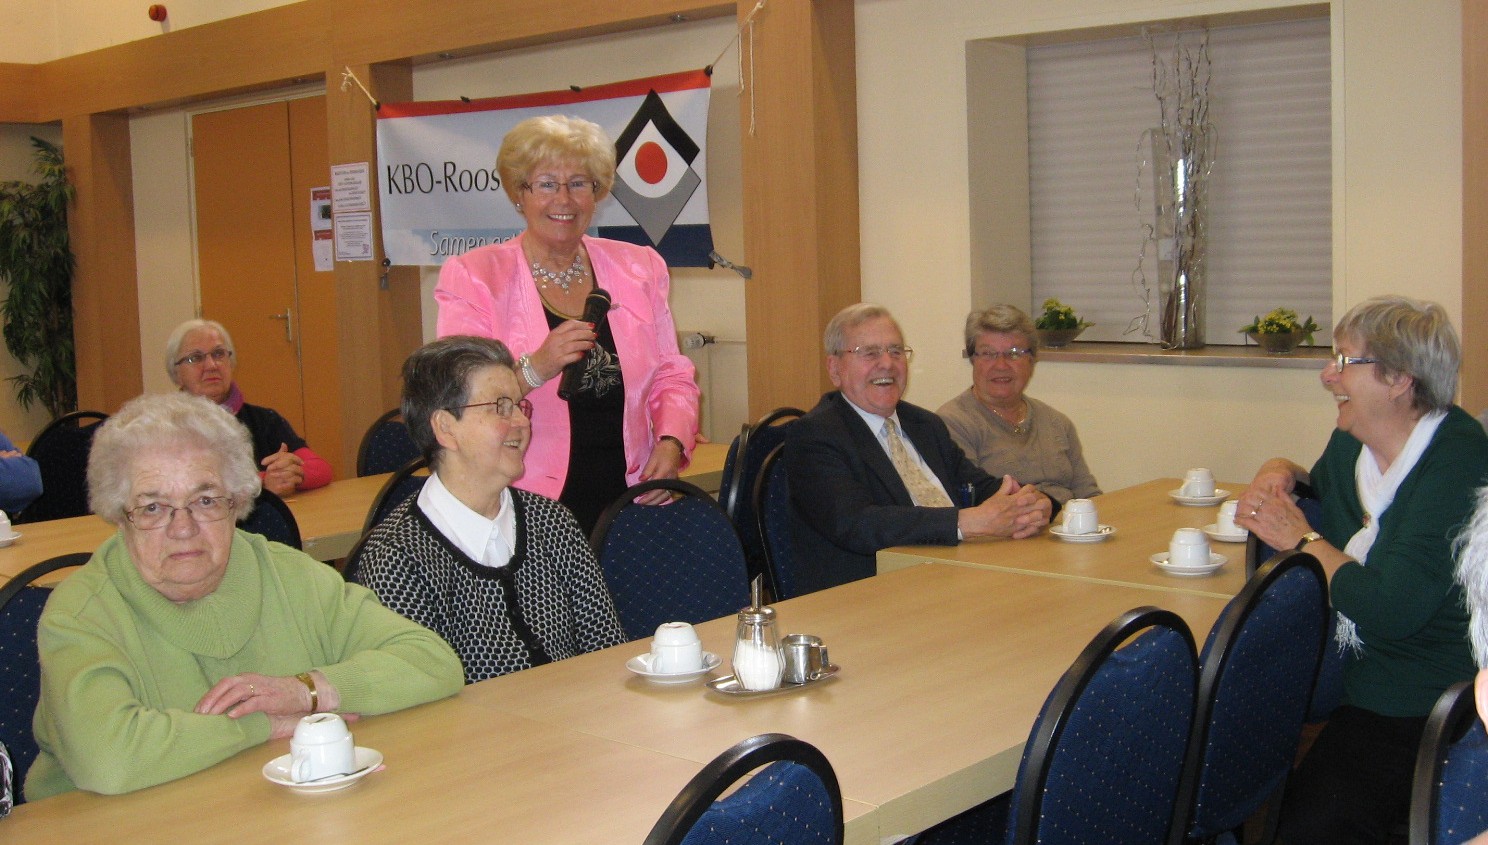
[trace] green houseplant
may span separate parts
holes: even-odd
[[[36,184],[14,181],[0,183],[0,279],[10,284],[1,312],[6,349],[31,373],[12,377],[18,402],[26,409],[38,401],[55,417],[75,410],[77,404],[71,290],[74,261],[70,248],[67,225],[67,207],[74,193],[66,178],[60,147],[33,136],[35,169],[40,179]]]
[[[1091,324],[1080,318],[1070,306],[1065,305],[1055,298],[1045,299],[1042,305],[1042,312],[1033,323],[1039,334],[1040,345],[1051,348],[1058,348],[1070,343]]]
[[[1271,354],[1287,354],[1303,343],[1312,344],[1313,334],[1320,328],[1311,315],[1302,322],[1294,310],[1283,308],[1276,308],[1263,317],[1257,316],[1253,322],[1239,330]]]

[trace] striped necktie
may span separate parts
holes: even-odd
[[[885,429],[891,461],[917,506],[928,507],[951,507],[952,502],[943,490],[926,476],[918,464],[911,459],[901,439],[894,419],[888,418],[885,424]]]

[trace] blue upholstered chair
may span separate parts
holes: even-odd
[[[1409,845],[1457,845],[1488,829],[1488,737],[1476,712],[1473,683],[1464,681],[1448,689],[1438,701],[1428,719],[1418,752],[1412,788],[1409,828]]]
[[[52,558],[27,568],[0,588],[0,694],[0,740],[9,750],[13,764],[16,804],[21,802],[19,786],[39,751],[32,732],[32,723],[40,692],[40,670],[37,643],[37,624],[52,588],[33,585],[35,580],[58,569],[83,565],[92,555],[88,553],[73,553]]]
[[[814,746],[783,734],[764,734],[741,741],[708,764],[689,782],[668,807],[645,840],[645,845],[833,845],[844,840],[842,797],[831,763]],[[720,795],[746,774],[765,766],[730,796],[718,801]]]
[[[783,444],[770,451],[762,464],[753,495],[755,516],[775,597],[783,600],[801,595],[799,576],[795,566],[791,524],[792,520],[787,473],[783,459]]]
[[[265,488],[260,493],[251,512],[236,524],[243,530],[261,535],[272,541],[278,542],[299,550],[303,549],[301,533],[294,515],[286,503],[278,496]]]
[[[1195,715],[1199,668],[1193,638],[1187,624],[1173,612],[1140,606],[1111,621],[1085,648],[1049,694],[1026,743],[1014,790],[914,836],[915,845],[1006,842],[1010,845],[1151,845],[1169,840],[1181,784],[1184,760]]]
[[[412,440],[405,423],[402,419],[400,410],[395,408],[381,415],[366,431],[359,446],[357,461],[357,477],[394,472],[420,456],[419,451]]]
[[[1227,832],[1239,835],[1242,824],[1281,792],[1293,764],[1327,637],[1329,610],[1326,575],[1313,555],[1288,551],[1268,562],[1226,607],[1203,648],[1195,730],[1191,735],[1173,843],[1211,842]]]
[[[668,621],[699,622],[735,613],[750,602],[744,554],[734,527],[718,503],[696,486],[676,479],[657,479],[632,486],[601,514],[590,539],[629,641],[651,636],[659,625]],[[635,497],[656,489],[670,490],[676,497],[670,504],[655,506],[634,504]]]
[[[1306,721],[1312,723],[1325,721],[1341,701],[1343,692],[1343,670],[1345,662],[1344,652],[1334,644],[1333,638],[1337,625],[1336,614],[1329,614],[1328,645],[1324,652]],[[1251,533],[1247,539],[1246,566],[1246,578],[1253,577],[1260,567],[1277,555],[1278,551],[1273,549]],[[1321,525],[1321,502],[1313,496],[1310,489],[1301,489],[1297,504],[1312,527]]]
[[[764,573],[768,577],[768,562],[754,509],[754,493],[765,458],[783,443],[789,424],[805,412],[793,407],[780,407],[766,414],[754,423],[744,425],[737,440],[737,452],[731,472],[725,471],[725,483],[720,489],[720,502],[735,526],[743,545],[750,579]],[[775,585],[771,582],[772,595],[779,596],[774,591]]]
[[[1075,845],[1085,843],[1155,843],[1167,840],[1179,790],[1184,756],[1195,713],[1198,668],[1193,638],[1185,622],[1172,612],[1144,606],[1121,615],[1096,636],[1055,686],[1029,736],[1012,799],[1009,841],[1015,845]]]
[[[12,515],[12,523],[20,524],[81,516],[89,513],[86,484],[87,461],[94,434],[107,415],[92,411],[77,411],[55,419],[40,431],[27,450],[27,456],[35,459],[39,467],[43,488],[42,494],[18,514]]]
[[[417,457],[400,468],[390,476],[373,500],[363,527],[364,535],[386,518],[391,511],[408,498],[415,495],[420,491],[428,476],[428,462],[422,457]]]

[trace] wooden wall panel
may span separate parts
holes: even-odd
[[[1463,167],[1463,277],[1462,281],[1463,347],[1463,367],[1460,400],[1464,408],[1475,414],[1488,408],[1488,326],[1483,318],[1488,315],[1488,237],[1483,236],[1488,230],[1488,5],[1474,0],[1463,0]]]
[[[121,404],[142,391],[138,297],[137,293],[130,137],[128,119],[123,114],[76,116],[63,121],[63,143],[68,173],[77,194],[69,215],[69,233],[76,261],[73,289],[74,325],[80,408],[113,413]]]
[[[860,273],[854,4],[849,0],[769,4],[758,14],[753,48],[756,79],[745,80],[741,104],[745,261],[755,272],[747,284],[746,319],[750,416],[756,417],[773,408],[786,405],[809,408],[829,385],[820,335],[831,315],[860,298]],[[753,6],[739,6],[741,22]]]

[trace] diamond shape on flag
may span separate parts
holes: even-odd
[[[634,116],[617,140],[617,171],[612,193],[656,246],[661,240],[703,180],[690,165],[701,150],[673,117],[655,90],[649,92]]]

